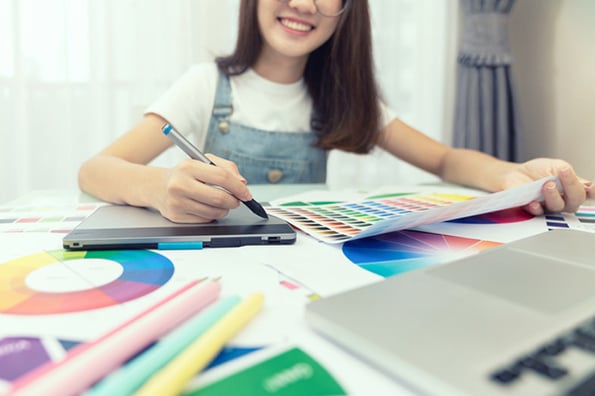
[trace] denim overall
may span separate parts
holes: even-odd
[[[286,183],[324,183],[326,179],[327,151],[311,146],[316,140],[315,132],[271,132],[232,123],[229,120],[233,110],[229,77],[219,71],[219,76],[214,107],[208,130],[204,151],[221,157],[236,163],[242,175],[251,184]]]

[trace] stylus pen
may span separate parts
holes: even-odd
[[[181,134],[169,124],[165,123],[161,128],[163,133],[167,136],[192,159],[201,161],[201,162],[216,166],[217,165],[207,157],[195,146]],[[263,218],[268,219],[268,216],[262,205],[253,199],[249,201],[242,201],[253,213]]]

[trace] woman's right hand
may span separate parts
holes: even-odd
[[[241,201],[246,201],[252,199],[252,195],[246,186],[246,180],[241,176],[235,163],[211,154],[206,154],[217,166],[204,163],[200,161],[188,159],[183,161],[173,168],[168,170],[163,181],[162,195],[158,199],[155,206],[163,216],[174,222],[181,223],[203,223],[225,217],[231,209],[238,207]]]

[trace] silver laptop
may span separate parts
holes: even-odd
[[[268,220],[256,216],[243,205],[231,211],[225,218],[203,224],[186,224],[174,223],[161,216],[158,212],[148,209],[122,205],[110,205],[100,207],[63,238],[63,248],[73,250],[116,249],[195,249],[210,247],[230,247],[248,245],[268,245],[291,244],[296,241],[296,232],[287,222],[270,215]]]
[[[314,329],[368,361],[418,393],[432,395],[595,395],[595,234],[571,230],[554,230],[488,250],[467,258],[389,278],[374,284],[316,301],[307,306],[306,319]]]

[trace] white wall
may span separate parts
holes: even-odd
[[[0,204],[33,190],[75,189],[79,165],[137,122],[145,108],[194,62],[205,61],[214,55],[229,52],[235,41],[238,0],[74,0],[50,0],[42,1],[0,0],[0,165]],[[451,31],[458,0],[372,0],[371,5],[375,57],[379,80],[387,103],[405,121],[436,139],[447,141],[452,126],[450,109],[444,104],[451,103],[453,81]],[[410,184],[437,179],[423,171],[415,169],[379,149],[369,156],[330,156],[328,184],[366,187],[387,184]],[[155,164],[172,166],[184,154],[172,147]]]
[[[521,122],[526,139],[523,152],[525,157],[549,156],[567,159],[572,163],[579,174],[590,179],[595,179],[595,0],[518,0],[512,12],[510,24],[512,47],[514,57],[514,73],[521,114]]]

